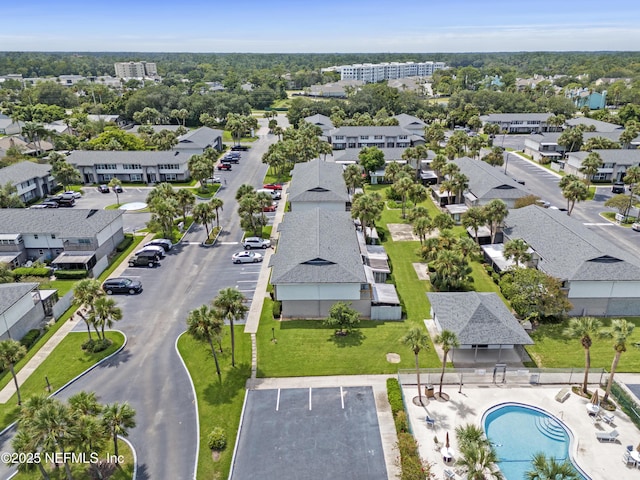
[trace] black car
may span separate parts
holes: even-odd
[[[140,281],[124,277],[118,277],[116,278],[112,278],[105,281],[102,286],[103,290],[109,295],[116,293],[134,294],[142,292],[142,285]]]
[[[625,185],[623,182],[615,182],[612,187],[612,193],[617,194],[621,194],[625,193],[626,190]]]
[[[107,184],[102,184],[98,186],[98,191],[101,193],[109,193],[110,191],[110,190]]]
[[[233,145],[231,148],[232,151],[245,151],[249,150],[249,148],[248,146],[240,145]]]
[[[239,158],[235,157],[224,156],[221,160],[222,163],[229,163],[238,164],[239,162]]]
[[[136,255],[130,258],[128,264],[130,267],[141,266],[146,266],[152,268],[160,264],[157,256]]]

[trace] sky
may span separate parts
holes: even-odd
[[[533,0],[528,2],[516,0],[314,0],[225,0],[109,0],[12,0],[0,5],[0,51],[139,52],[244,52],[267,53],[413,53],[536,51],[569,51],[640,50],[640,0]]]

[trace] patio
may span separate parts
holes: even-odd
[[[452,451],[459,455],[455,427],[470,423],[481,425],[482,414],[491,407],[504,402],[518,402],[539,407],[563,421],[575,438],[569,449],[577,464],[594,480],[616,478],[640,478],[640,471],[622,461],[627,445],[637,446],[640,441],[640,433],[633,423],[618,409],[612,425],[603,421],[594,422],[589,417],[587,409],[588,400],[572,393],[564,403],[557,402],[555,398],[561,387],[557,385],[551,386],[538,385],[534,386],[486,385],[473,387],[444,385],[442,390],[450,396],[449,401],[428,400],[423,396],[424,407],[414,405],[411,399],[418,394],[416,385],[403,385],[403,391],[407,412],[422,458],[432,464],[432,471],[437,479],[453,478],[445,475],[445,470],[455,471],[455,454],[452,462],[444,463],[441,450],[448,432]],[[620,433],[614,442],[599,442],[595,433],[610,432],[614,428]],[[425,419],[427,415],[436,422],[433,426],[427,426]],[[439,439],[439,447],[434,442],[434,437]],[[455,478],[463,478],[456,474]]]

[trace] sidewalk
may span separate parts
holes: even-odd
[[[20,370],[17,375],[19,385],[22,385],[66,336],[70,332],[78,325],[79,320],[75,310],[72,315],[50,338]],[[16,392],[15,383],[11,380],[0,392],[0,403],[7,403]],[[128,266],[127,256],[114,271],[111,276],[114,277],[121,275]],[[142,242],[150,241],[155,234],[149,233]]]

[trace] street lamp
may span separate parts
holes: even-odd
[[[507,170],[509,158],[510,153],[509,152],[505,152],[506,154],[505,163],[504,172],[505,176],[507,174]]]

